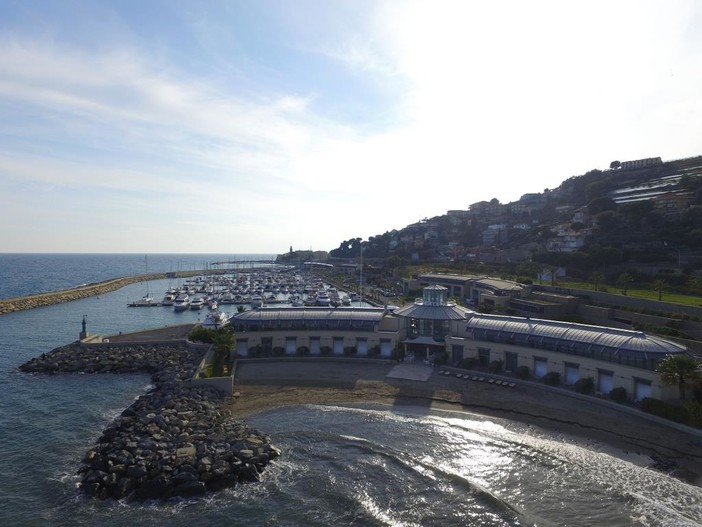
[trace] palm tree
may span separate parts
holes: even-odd
[[[624,296],[627,296],[628,285],[634,281],[633,277],[628,273],[622,273],[617,279],[617,283],[620,287]]]
[[[594,284],[594,290],[598,292],[598,287],[599,283],[604,277],[604,275],[600,272],[593,272],[590,277]]]
[[[227,327],[216,330],[213,336],[213,348],[215,359],[215,375],[218,376],[228,373],[229,364],[231,360],[231,351],[234,340],[233,335]]]
[[[658,279],[653,284],[654,288],[658,293],[658,300],[661,301],[662,299],[662,294],[667,284],[664,280]]]
[[[685,386],[687,382],[701,377],[700,364],[691,356],[684,354],[678,354],[674,355],[668,355],[658,363],[657,370],[660,374],[661,383],[668,385],[678,385],[680,397],[681,401],[685,399]]]

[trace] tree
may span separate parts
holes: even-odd
[[[606,211],[612,211],[616,209],[616,204],[610,197],[606,196],[602,196],[593,199],[588,203],[587,207],[590,214],[597,214]]]
[[[604,278],[604,275],[600,272],[593,272],[590,277],[590,278],[593,282],[595,292],[596,291],[598,290],[598,286],[600,281]]]
[[[658,300],[661,301],[662,299],[662,294],[667,284],[664,280],[658,279],[659,280],[655,280],[653,284],[654,288],[658,293]]]
[[[677,385],[679,389],[680,400],[685,400],[685,387],[687,382],[700,378],[700,364],[693,358],[684,354],[677,354],[675,355],[668,355],[658,363],[657,371],[660,373],[661,383],[668,385]]]
[[[213,339],[213,348],[215,360],[215,366],[216,375],[222,375],[225,363],[228,366],[231,360],[231,351],[234,341],[233,333],[227,328],[220,328],[214,332]]]
[[[628,273],[622,273],[616,280],[617,285],[621,288],[623,295],[626,297],[629,284],[631,284],[634,280],[632,276]]]

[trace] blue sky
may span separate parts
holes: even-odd
[[[610,161],[660,156],[665,160],[702,154],[702,15],[695,1],[480,2],[395,0],[159,1],[6,0],[0,3],[0,156],[0,252],[201,252],[205,253],[284,252],[289,248],[330,250],[352,236],[365,238],[486,199],[517,200],[521,194],[555,187],[568,177],[608,166]]]

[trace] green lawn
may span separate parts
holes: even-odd
[[[662,301],[698,307],[702,305],[702,296],[687,295],[676,293],[667,293],[664,288],[661,299]],[[652,288],[648,289],[644,289],[634,286],[627,289],[627,296],[657,301],[659,293]],[[594,284],[590,282],[564,281],[560,281],[556,284],[561,287],[588,290],[594,290]],[[600,283],[598,287],[601,290],[606,289],[606,292],[611,294],[622,295],[621,288],[615,285],[604,284]]]

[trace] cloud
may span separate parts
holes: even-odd
[[[155,41],[125,37],[129,21],[103,45],[90,48],[69,41],[21,34],[0,36],[0,131],[5,139],[0,150],[0,168],[6,188],[99,197],[106,208],[134,223],[127,210],[132,206],[149,207],[142,220],[171,235],[174,223],[180,226],[184,238],[201,245],[202,218],[222,213],[229,225],[219,228],[233,239],[242,240],[241,250],[274,250],[291,245],[327,249],[350,237],[373,235],[493,196],[505,203],[616,159],[654,156],[673,157],[699,153],[702,68],[698,38],[687,25],[700,16],[693,3],[623,3],[401,1],[367,2],[359,11],[354,1],[338,9],[312,2],[290,20],[281,13],[277,22],[284,30],[237,42],[237,61],[223,62],[225,51],[199,56],[193,51],[182,64],[172,61],[186,52],[162,53]],[[212,50],[227,23],[208,33],[211,15],[197,19],[197,32]],[[300,73],[277,57],[264,56],[268,45],[276,52],[294,50],[288,57],[300,61]],[[168,215],[174,206],[187,206],[188,218]],[[318,75],[321,81],[295,84],[294,72],[301,77]],[[322,27],[308,14],[321,8]],[[382,92],[382,96],[369,103],[362,96]],[[347,105],[347,113],[328,110],[336,105]],[[363,117],[352,112],[355,106],[365,105]],[[258,54],[246,53],[246,46],[255,46]],[[263,38],[281,38],[274,46]],[[354,96],[355,86],[367,91]]]

